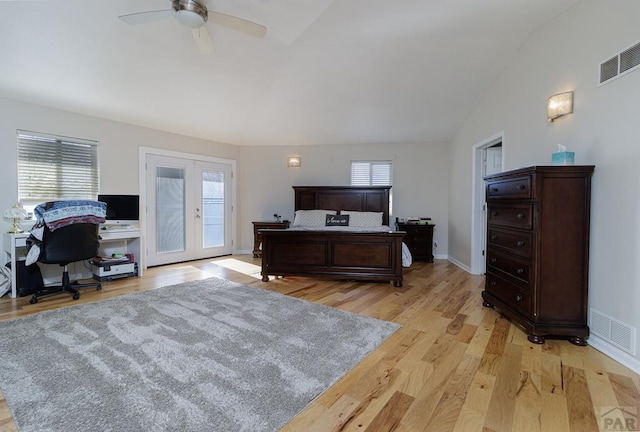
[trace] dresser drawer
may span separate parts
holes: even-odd
[[[505,254],[490,250],[488,250],[487,257],[487,264],[490,271],[497,272],[502,272],[518,280],[527,284],[531,281],[531,271],[532,267],[529,260],[518,259],[512,256],[509,256]]]
[[[401,230],[406,231],[407,235],[411,235],[422,234],[424,230],[422,230],[419,226],[415,225],[402,225]]]
[[[525,257],[531,257],[533,249],[533,237],[532,233],[488,227],[487,243],[490,248],[495,247],[504,251],[516,254]]]
[[[414,246],[417,248],[427,248],[431,243],[431,241],[427,239],[419,237],[409,237],[405,236],[403,240],[407,245]]]
[[[523,288],[511,283],[504,279],[489,272],[486,275],[486,291],[490,293],[499,299],[508,306],[517,311],[531,318],[532,304],[531,294],[529,290]]]
[[[487,217],[489,224],[524,229],[532,229],[533,225],[533,204],[522,204],[520,205],[489,205]]]
[[[407,236],[419,236],[423,237],[432,236],[433,230],[434,225],[405,224],[397,225],[398,229],[406,232]]]
[[[486,196],[487,200],[494,199],[526,199],[531,198],[531,177],[529,176],[493,182],[486,185]]]

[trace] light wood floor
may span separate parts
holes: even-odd
[[[549,340],[543,345],[529,344],[526,335],[492,310],[482,307],[480,294],[484,283],[484,276],[474,276],[447,262],[417,263],[405,271],[404,287],[398,289],[390,285],[289,277],[262,283],[259,274],[260,261],[246,254],[148,269],[143,277],[106,282],[102,291],[83,290],[80,300],[74,302],[66,295],[44,298],[35,305],[28,304],[29,298],[0,299],[0,321],[50,309],[95,301],[128,293],[215,276],[364,315],[398,323],[403,327],[287,425],[283,430],[289,432],[312,431],[509,431],[597,431],[607,420],[608,430],[621,430],[622,415],[640,413],[640,377],[591,347],[578,347],[561,340]],[[4,399],[0,397],[0,431],[16,430]]]

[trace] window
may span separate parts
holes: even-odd
[[[391,184],[392,161],[351,161],[351,186],[390,186]]]
[[[98,142],[18,130],[18,199],[26,207],[34,206],[41,202],[62,199],[96,199],[99,187],[98,158]]]

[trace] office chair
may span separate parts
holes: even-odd
[[[64,268],[61,285],[53,286],[46,286],[36,291],[30,300],[30,304],[35,304],[40,297],[61,292],[68,292],[73,294],[73,300],[77,300],[81,296],[77,288],[94,287],[98,290],[102,289],[101,283],[97,282],[80,284],[69,280],[68,264],[92,258],[97,255],[99,246],[98,224],[92,223],[74,223],[51,231],[45,225],[42,240],[39,244],[40,250],[39,262],[47,264],[58,264]]]

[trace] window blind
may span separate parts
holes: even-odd
[[[95,199],[99,189],[98,156],[98,143],[94,141],[50,135],[18,130],[18,197],[21,202],[46,201],[62,199]]]
[[[351,186],[391,186],[391,171],[392,165],[391,161],[351,161]]]

